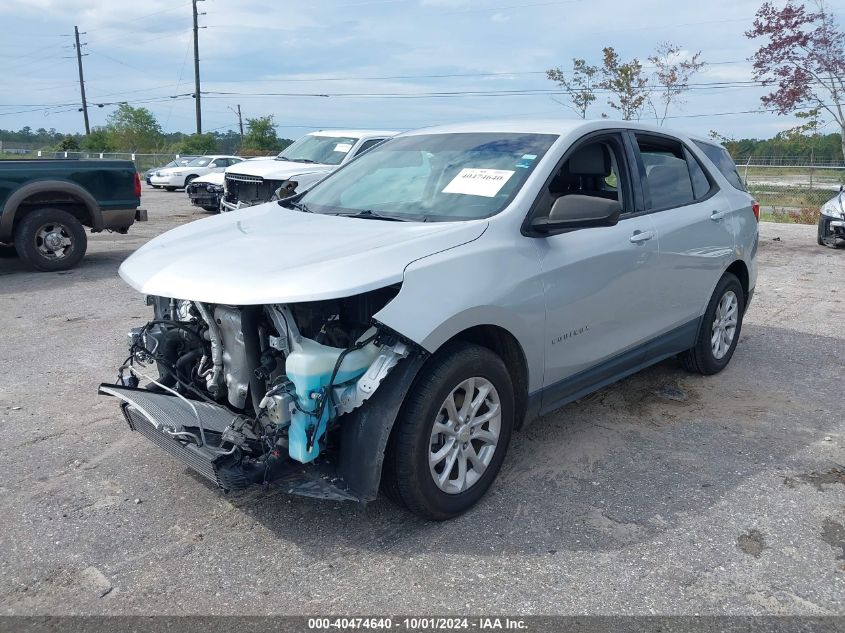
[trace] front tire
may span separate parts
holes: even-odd
[[[183,188],[187,189],[191,182],[197,178],[197,176],[193,175],[186,177]]]
[[[172,192],[176,190],[177,188],[175,187],[168,186],[164,187],[164,189],[169,192]]]
[[[418,515],[431,520],[446,520],[462,514],[480,500],[495,479],[506,454],[514,422],[514,397],[512,381],[502,360],[488,349],[465,343],[456,343],[443,350],[424,367],[407,396],[395,425],[385,460],[386,488],[390,496]]]
[[[44,208],[30,212],[22,219],[15,232],[15,247],[20,257],[32,267],[40,271],[48,272],[66,270],[75,267],[83,257],[87,248],[87,236],[81,222],[68,212],[55,208]]]
[[[731,273],[725,273],[718,283],[705,312],[695,346],[683,353],[680,358],[684,368],[691,372],[707,375],[713,375],[723,370],[729,364],[739,339],[745,307],[745,295],[741,284],[736,276]]]
[[[817,241],[818,245],[822,246],[826,246],[824,239],[826,232],[826,227],[825,220],[823,215],[821,215],[818,222]]]

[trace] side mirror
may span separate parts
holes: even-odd
[[[537,217],[531,223],[531,228],[536,232],[546,234],[583,228],[604,227],[616,225],[622,210],[619,201],[584,195],[573,194],[560,197],[554,202],[549,217]]]

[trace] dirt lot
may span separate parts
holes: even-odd
[[[113,401],[96,397],[97,384],[114,379],[116,365],[124,358],[127,329],[147,319],[148,307],[115,274],[119,263],[146,240],[175,225],[201,218],[179,193],[144,190],[150,221],[125,235],[93,235],[88,256],[78,269],[62,274],[31,274],[14,260],[0,260],[0,475],[0,614],[484,613],[845,614],[845,363],[845,253],[816,246],[815,227],[761,224],[760,279],[734,361],[724,373],[707,379],[686,374],[672,360],[545,417],[515,437],[500,479],[482,503],[464,517],[444,524],[425,523],[381,499],[365,507],[289,497],[275,490],[224,496],[125,426]]]

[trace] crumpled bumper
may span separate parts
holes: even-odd
[[[337,475],[331,460],[304,465],[286,458],[271,458],[259,464],[246,462],[239,455],[220,448],[220,436],[237,416],[223,406],[199,401],[187,401],[173,395],[103,383],[98,390],[99,394],[117,398],[122,402],[121,409],[130,429],[136,431],[223,490],[236,490],[265,482],[280,486],[290,494],[334,500],[361,500],[359,496],[349,491]]]

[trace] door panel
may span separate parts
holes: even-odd
[[[540,242],[540,259],[547,310],[545,339],[546,357],[545,388],[553,385],[622,354],[653,337],[654,286],[653,280],[657,270],[658,246],[655,228],[649,215],[622,219],[616,226],[581,230],[550,237]],[[556,398],[552,388],[544,395],[543,406],[544,410]],[[634,365],[638,359],[630,359]]]
[[[678,139],[665,135],[635,134],[638,161],[648,195],[646,203],[650,209],[659,242],[659,264],[656,278],[654,319],[659,333],[667,332],[700,317],[722,272],[733,260],[734,238],[731,228],[731,203],[695,158]]]
[[[659,270],[656,287],[656,316],[659,320],[661,332],[670,330],[702,315],[712,292],[721,274],[733,259],[734,239],[730,226],[730,210],[720,194],[705,201],[675,209],[652,214],[659,238]]]

